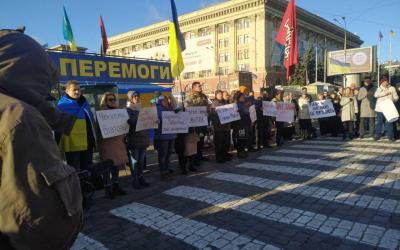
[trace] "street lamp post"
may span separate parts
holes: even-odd
[[[343,20],[343,26],[342,25],[341,21],[340,23],[336,18],[332,19],[339,24],[343,28],[344,32],[344,62],[346,65],[347,57],[346,51],[347,49],[347,27],[346,18],[344,17],[340,18]],[[343,84],[344,88],[346,84],[346,76],[347,75],[343,74]]]

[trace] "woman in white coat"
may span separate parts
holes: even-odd
[[[341,119],[344,127],[343,140],[346,140],[347,136],[351,139],[353,139],[354,124],[356,120],[356,115],[358,112],[358,105],[357,100],[353,95],[353,94],[352,90],[348,87],[343,90],[343,94],[342,98],[340,102],[341,108]]]

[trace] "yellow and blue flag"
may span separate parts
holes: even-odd
[[[172,21],[169,27],[170,31],[169,40],[169,55],[171,63],[171,71],[173,78],[177,78],[181,73],[184,69],[184,64],[183,60],[182,53],[186,48],[185,41],[182,34],[180,30],[176,8],[174,0],[170,0],[172,13]]]
[[[330,75],[343,74],[347,74],[351,72],[351,65],[350,63],[346,63],[332,58],[329,58],[329,69]]]
[[[390,30],[390,36],[392,39],[395,35],[395,32],[392,30]]]
[[[69,19],[66,10],[64,6],[63,8],[64,12],[63,25],[63,35],[65,40],[69,41],[71,51],[77,51],[77,49],[73,34]]]

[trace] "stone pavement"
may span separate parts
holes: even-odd
[[[152,185],[148,188],[138,191],[130,187],[130,176],[124,176],[122,182],[129,194],[111,201],[105,199],[102,190],[97,193],[95,203],[85,216],[85,226],[72,249],[108,249],[112,250],[133,249],[394,249],[400,249],[400,143],[392,143],[384,140],[377,142],[367,139],[343,142],[334,138],[323,137],[312,140],[292,142],[275,149],[266,149],[252,154],[248,159],[221,164],[210,162],[203,163],[198,173],[185,177],[180,175],[177,168],[173,178],[167,181],[160,181],[154,164],[147,176]]]

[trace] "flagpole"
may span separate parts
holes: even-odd
[[[378,66],[377,73],[377,79],[378,85],[379,87],[380,75],[380,53],[381,39],[379,39],[379,41],[377,51],[377,62]]]
[[[392,32],[391,30],[389,37],[389,62],[388,77],[389,78],[388,81],[390,85],[391,83],[391,75],[390,73],[391,67],[390,67],[392,63]]]

